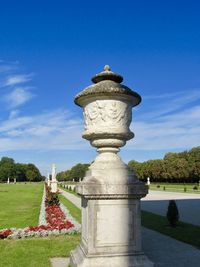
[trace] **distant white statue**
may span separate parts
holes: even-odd
[[[57,187],[56,172],[56,165],[54,164],[52,164],[52,171],[51,186],[51,191],[52,193],[56,193],[57,191]]]
[[[148,176],[147,181],[147,185],[150,185],[150,178]]]
[[[48,188],[50,185],[50,181],[51,183],[50,178],[50,174],[48,172],[47,177],[47,182]]]
[[[8,176],[7,184],[11,183],[10,182],[10,180]]]

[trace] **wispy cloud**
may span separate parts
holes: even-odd
[[[144,112],[141,113],[141,117],[139,113],[139,116],[143,119],[158,119],[163,116],[171,113],[178,112],[184,109],[188,109],[189,106],[194,103],[200,101],[200,89],[194,89],[192,90],[175,92],[171,93],[146,96],[143,97],[143,101],[141,106],[144,107]],[[139,108],[140,111],[143,108]]]
[[[9,115],[9,120],[11,120],[15,118],[19,115],[19,110],[12,110]]]
[[[6,104],[8,109],[15,109],[15,108],[20,106],[28,101],[34,97],[34,93],[33,95],[30,91],[31,88],[29,87],[18,87],[16,88],[8,94],[4,96],[3,100]]]
[[[13,86],[19,84],[21,84],[27,82],[31,80],[33,76],[32,72],[31,74],[19,74],[11,75],[7,77],[6,78],[6,82],[5,80],[4,86]]]
[[[170,151],[174,149],[186,149],[200,145],[200,97],[200,92],[196,90],[192,90],[187,92],[181,92],[172,94],[165,97],[151,97],[153,111],[148,113],[146,111],[142,114],[142,109],[136,112],[141,114],[137,117],[136,115],[136,121],[132,123],[131,127],[135,133],[135,139],[130,142],[129,148],[131,148],[146,150],[166,150]]]
[[[33,73],[24,74],[20,74],[20,66],[18,62],[6,62],[2,60],[0,60],[0,81],[1,95],[1,99],[0,99],[2,106],[0,107],[6,110],[10,110],[14,109],[15,110],[26,103],[30,100],[36,95],[31,92],[34,87],[33,87],[28,84],[23,85],[25,84],[23,83],[27,83],[31,81],[34,75]],[[15,111],[12,113],[11,111],[10,116],[14,116]]]
[[[57,149],[61,150],[72,149],[80,149],[88,146],[87,145],[86,142],[82,141],[81,134],[83,128],[82,121],[79,119],[74,117],[69,111],[65,110],[54,110],[56,111],[48,112],[44,113],[41,115],[18,117],[13,118],[0,123],[0,151],[19,150],[42,150],[44,151]]]
[[[4,60],[0,60],[0,74],[4,73],[8,73],[9,72],[17,69],[18,67],[18,63],[17,61],[11,62],[5,62]]]

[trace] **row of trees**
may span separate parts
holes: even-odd
[[[15,163],[15,162],[12,158],[6,157],[2,157],[0,161],[0,182],[6,182],[9,177],[11,181],[12,180],[16,179],[18,181],[30,181],[37,182],[42,180],[43,179],[44,179],[40,173],[40,172],[37,167],[33,164],[30,163],[28,164]]]
[[[200,178],[200,147],[195,147],[188,151],[177,153],[166,153],[163,159],[151,160],[146,161],[142,163],[132,160],[128,163],[129,167],[134,170],[139,179],[146,181],[148,176],[152,182],[181,182],[186,183],[199,182]]]
[[[58,173],[56,177],[58,181],[73,181],[73,180],[77,182],[84,177],[87,170],[88,170],[89,164],[84,164],[78,163],[69,170],[63,171],[59,173]]]

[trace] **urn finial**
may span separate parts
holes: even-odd
[[[104,71],[101,72],[97,74],[91,79],[93,83],[98,83],[102,81],[109,80],[113,81],[117,83],[121,83],[123,81],[123,77],[120,75],[111,71],[111,69],[109,65],[105,65],[104,67]]]
[[[104,67],[104,71],[111,71],[111,69],[109,65],[105,65]]]

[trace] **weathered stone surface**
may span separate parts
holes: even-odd
[[[143,183],[139,181],[135,175],[121,159],[117,154],[120,147],[124,146],[127,140],[131,139],[134,135],[129,128],[132,118],[132,107],[136,105],[141,101],[141,97],[130,89],[123,85],[119,84],[122,80],[121,76],[112,72],[107,66],[103,72],[94,76],[92,79],[96,84],[89,87],[75,97],[75,103],[83,107],[85,123],[85,130],[82,137],[89,140],[92,146],[96,147],[99,154],[89,168],[86,177],[79,184],[76,188],[77,193],[81,195],[82,215],[82,237],[80,245],[71,253],[70,262],[73,267],[152,267],[153,265],[142,252],[141,241],[140,199],[147,194],[147,188]]]

